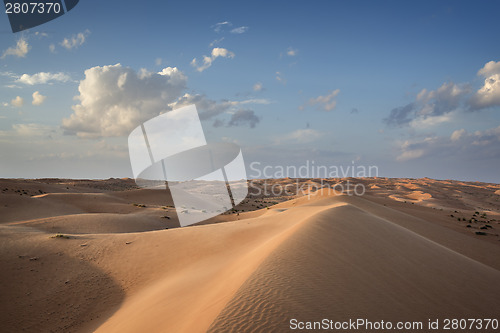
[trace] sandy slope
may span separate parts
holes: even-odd
[[[320,321],[325,318],[341,321],[360,318],[378,321],[420,320],[426,323],[428,318],[497,317],[500,305],[500,271],[471,259],[389,221],[377,217],[353,205],[345,205],[323,211],[310,218],[301,229],[283,242],[246,281],[210,327],[210,332],[284,332],[293,318],[303,321]]]
[[[362,197],[333,194],[327,190],[311,191],[311,195],[296,198],[254,211],[220,216],[212,220],[219,223],[163,230],[176,220],[167,200],[150,191],[133,189],[115,179],[111,183],[71,182],[42,184],[25,181],[0,183],[9,190],[0,194],[0,296],[0,320],[2,331],[75,332],[234,332],[287,332],[289,319],[309,321],[327,318],[338,320],[363,317],[373,320],[426,320],[430,318],[484,318],[497,316],[500,303],[500,244],[498,235],[497,185],[462,183],[452,181],[363,179],[370,191]],[[478,223],[456,221],[450,213],[468,218],[480,207],[488,213],[487,222],[477,214]],[[242,204],[244,208],[262,207],[262,198]],[[487,223],[492,224],[485,237],[474,233]],[[462,210],[441,211],[439,207],[458,207]],[[407,198],[408,202],[391,200],[390,196]],[[318,180],[306,180],[305,185],[318,184]],[[63,233],[66,237],[53,238],[56,233]],[[478,207],[477,198],[486,198]],[[278,180],[285,185],[293,180]],[[168,214],[172,219],[161,219]]]

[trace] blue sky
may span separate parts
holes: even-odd
[[[233,141],[242,147],[247,167],[253,162],[276,166],[303,165],[308,161],[327,166],[357,165],[378,166],[380,177],[426,177],[500,182],[500,45],[498,41],[498,15],[500,4],[494,1],[463,2],[459,1],[399,1],[247,2],[81,1],[73,10],[58,19],[27,31],[12,34],[5,13],[0,18],[0,177],[60,177],[87,178],[132,177],[127,148],[127,134],[144,120],[183,105],[196,103],[208,141]]]

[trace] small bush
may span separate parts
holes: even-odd
[[[70,239],[70,237],[66,235],[60,234],[57,234],[51,238],[59,238]]]
[[[144,208],[147,206],[143,204],[139,204],[135,203],[132,205],[140,208]]]
[[[484,232],[482,232],[478,231],[477,230],[476,235],[488,235]]]

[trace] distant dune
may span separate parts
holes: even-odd
[[[288,332],[291,318],[301,321],[319,321],[325,318],[337,321],[362,318],[374,321],[422,321],[449,318],[499,318],[500,296],[500,185],[429,179],[350,178],[346,179],[303,179],[255,180],[250,195],[234,210],[193,226],[179,228],[176,213],[167,191],[137,189],[131,179],[91,180],[0,180],[0,322],[4,332]],[[363,185],[366,191],[363,195],[330,190],[335,185],[344,185],[348,182]],[[264,193],[265,182],[283,186],[297,184],[281,194]]]

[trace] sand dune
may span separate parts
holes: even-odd
[[[491,188],[460,185],[453,181],[372,179],[358,181],[368,186],[366,195],[337,194],[326,188],[312,190],[308,196],[295,195],[267,198],[262,196],[248,197],[234,213],[224,214],[196,226],[164,230],[175,226],[176,219],[167,194],[158,196],[158,191],[132,189],[128,180],[94,184],[90,181],[80,182],[73,192],[67,192],[69,181],[49,183],[51,193],[36,193],[37,184],[30,182],[31,195],[21,195],[14,190],[1,194],[0,259],[2,266],[0,273],[0,320],[4,331],[91,332],[288,332],[290,318],[311,321],[327,318],[338,321],[360,318],[390,321],[426,321],[430,318],[488,318],[497,316],[500,305],[500,235],[500,216],[496,200],[491,198]],[[26,183],[9,181],[8,188],[22,190]],[[305,180],[304,185],[319,184],[317,180]],[[291,179],[278,180],[287,185]],[[329,180],[333,185],[343,180]],[[424,206],[431,201],[434,207]]]
[[[464,256],[397,225],[368,213],[352,205],[345,205],[323,211],[309,219],[301,229],[283,242],[246,281],[210,327],[210,332],[242,332],[283,331],[289,324],[291,318],[316,322],[328,317],[342,322],[354,318],[364,318],[374,321],[382,319],[386,321],[417,320],[425,321],[429,318],[439,318],[477,316],[494,316],[498,314],[500,287],[498,283],[500,271]]]
[[[412,193],[407,195],[406,197],[417,201],[423,201],[432,198],[432,196],[431,194],[420,191],[413,191]]]

